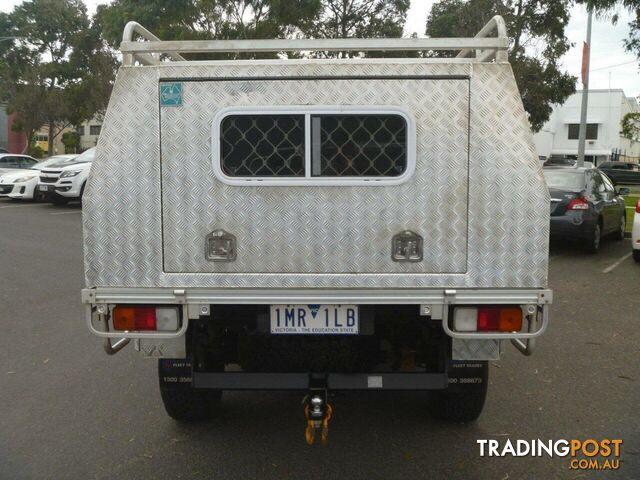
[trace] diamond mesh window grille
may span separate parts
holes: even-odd
[[[241,114],[225,116],[220,126],[221,158],[221,167],[224,173],[231,177],[398,177],[407,170],[407,122],[403,116],[395,114],[305,114]],[[305,171],[305,133],[306,116],[310,125],[310,172]]]
[[[407,169],[407,127],[405,119],[399,115],[386,114],[382,115],[324,115],[312,116],[312,166],[313,176],[392,177],[401,175]]]
[[[304,177],[305,155],[305,115],[231,115],[224,118],[221,125],[221,136],[222,152],[221,165],[225,174],[234,177]]]

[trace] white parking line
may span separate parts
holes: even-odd
[[[603,270],[602,273],[608,273],[615,269],[617,267],[632,255],[632,251],[622,257],[617,261],[613,264]]]
[[[60,212],[50,213],[50,215],[59,215],[76,214],[80,214],[83,212],[81,211],[71,211],[69,212]]]

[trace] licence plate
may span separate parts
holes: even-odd
[[[50,186],[48,185],[38,185],[39,190],[42,191],[48,191],[50,188]]]
[[[358,334],[359,322],[357,305],[334,305],[330,304],[322,305],[271,305],[270,316],[270,330],[272,334]]]

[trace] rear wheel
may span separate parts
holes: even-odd
[[[640,262],[640,250],[638,249],[634,249],[633,252],[633,257],[636,262]]]
[[[431,392],[431,410],[436,417],[448,421],[462,423],[475,421],[480,415],[484,407],[488,384],[488,361],[470,361],[468,362],[450,362],[449,373],[449,387],[444,390]]]
[[[213,418],[219,409],[222,395],[222,391],[216,390],[195,390],[192,385],[192,366],[191,359],[159,359],[158,367],[160,391],[166,412],[172,418],[181,422],[201,422]]]
[[[619,226],[617,231],[616,231],[614,236],[615,240],[621,241],[623,240],[625,236],[626,226],[626,218],[624,214],[620,217],[620,219]]]
[[[594,254],[598,253],[600,247],[602,234],[601,225],[600,223],[597,223],[590,235],[585,246],[588,252]]]

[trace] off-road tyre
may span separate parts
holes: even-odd
[[[435,417],[443,420],[458,423],[464,423],[476,421],[482,412],[485,402],[488,384],[488,361],[468,361],[466,362],[449,362],[449,387],[444,390],[438,390],[431,392],[430,403],[430,410]],[[451,368],[452,364],[462,368]],[[476,383],[465,383],[470,380]]]

